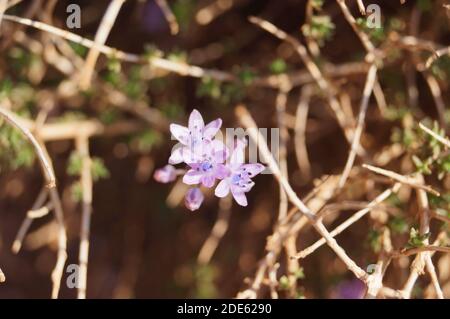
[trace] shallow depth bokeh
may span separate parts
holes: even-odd
[[[427,65],[436,50],[450,46],[450,9],[448,1],[416,0],[363,1],[365,5],[376,4],[381,8],[381,28],[368,28],[355,0],[345,1],[359,29],[376,48],[377,79],[368,106],[360,142],[366,154],[357,156],[345,186],[336,186],[349,157],[349,142],[329,103],[330,95],[335,96],[347,122],[345,130],[355,131],[367,75],[372,59],[335,0],[167,0],[179,30],[172,30],[158,0],[126,0],[122,7],[104,44],[142,59],[137,63],[125,61],[114,50],[108,55],[100,54],[87,87],[77,86],[89,49],[53,33],[5,18],[0,24],[0,106],[41,125],[72,123],[68,135],[74,136],[90,120],[103,127],[88,139],[93,183],[87,289],[87,298],[231,298],[250,287],[270,247],[279,214],[280,190],[273,174],[255,176],[255,186],[248,194],[249,206],[242,207],[233,202],[230,210],[210,191],[200,209],[191,213],[184,205],[185,187],[180,180],[166,185],[153,179],[154,170],[165,165],[175,142],[170,136],[168,123],[186,124],[191,111],[198,108],[206,122],[222,117],[223,128],[244,126],[234,108],[244,105],[260,128],[280,127],[279,106],[283,105],[282,123],[288,131],[287,150],[288,179],[296,194],[309,205],[323,195],[327,200],[317,208],[324,214],[324,224],[330,232],[394,184],[393,180],[362,167],[364,162],[409,177],[413,173],[423,178],[422,183],[441,195],[406,183],[335,238],[362,270],[395,252],[432,245],[448,248],[450,195],[450,149],[417,127],[420,122],[443,138],[449,135],[449,91],[450,59],[447,51]],[[34,219],[18,253],[13,253],[12,246],[22,222],[38,196],[45,182],[39,162],[30,144],[3,119],[0,124],[0,267],[7,279],[0,286],[0,298],[51,298],[52,275],[58,255],[58,224],[51,209],[48,215]],[[362,298],[366,288],[326,244],[294,264],[285,242],[257,290],[257,297],[304,298]],[[53,164],[67,232],[67,260],[65,265],[78,264],[83,201],[80,179],[82,163],[76,152],[81,148],[76,138],[54,138],[51,131],[45,145]],[[7,15],[39,21],[93,40],[111,1],[23,0],[6,11]],[[248,19],[252,16],[261,17],[300,41],[330,86],[330,91],[320,88],[291,43],[281,40]],[[379,297],[398,297],[410,275],[410,266],[416,255],[392,257],[386,271]],[[438,250],[432,258],[444,297],[450,297],[450,255]],[[198,256],[222,210],[227,228],[210,258]],[[409,292],[412,298],[435,298],[440,295],[427,269]],[[296,254],[321,238],[312,226],[305,223],[293,239]],[[67,5],[75,3],[81,7],[81,28],[67,29]],[[303,143],[298,133],[298,104],[309,96]],[[77,289],[66,286],[69,272],[63,271],[59,298],[77,298]],[[432,217],[427,231],[423,231],[423,209]],[[322,183],[330,183],[331,194],[316,194]],[[307,147],[306,161],[298,152],[301,142]],[[425,194],[430,207],[421,207],[420,194]],[[162,66],[151,59],[162,59]],[[201,67],[184,69],[184,65]]]

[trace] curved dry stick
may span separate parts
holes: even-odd
[[[33,146],[40,161],[41,165],[46,181],[46,187],[49,188],[50,196],[55,212],[55,216],[59,225],[58,246],[57,261],[54,269],[52,273],[52,280],[53,284],[52,293],[52,298],[57,298],[59,291],[61,279],[65,262],[67,258],[66,247],[66,234],[64,222],[63,212],[56,186],[56,181],[53,169],[48,157],[45,147],[40,144],[29,130],[20,120],[16,115],[0,105],[0,115],[4,117],[7,121],[9,123],[21,131]]]
[[[172,35],[174,35],[178,34],[179,30],[179,26],[175,16],[173,13],[166,0],[155,0],[155,1],[158,5],[163,13],[163,14],[169,25],[170,31]]]
[[[342,11],[346,20],[348,21],[354,31],[357,35],[361,41],[366,50],[369,54],[374,54],[375,52],[375,48],[371,41],[370,40],[367,34],[362,31],[358,26],[355,19],[348,8],[345,2],[345,0],[336,0]],[[374,58],[374,56],[370,57],[369,56],[369,60]]]
[[[28,212],[19,229],[15,239],[12,245],[12,253],[17,254],[20,250],[21,249],[23,240],[28,230],[32,223],[32,217],[31,219],[29,215]],[[48,191],[45,187],[43,188],[42,188],[33,205],[30,211],[32,211],[40,208],[45,202],[48,196]]]
[[[34,148],[37,156],[40,162],[46,181],[46,187],[51,189],[56,187],[56,179],[54,173],[53,168],[48,159],[46,153],[40,144],[33,135],[27,127],[23,125],[18,117],[12,112],[8,110],[2,105],[0,105],[0,115],[10,124],[17,129],[27,138]]]
[[[356,156],[356,151],[360,144],[360,140],[362,133],[369,102],[369,100],[373,90],[376,78],[377,68],[375,64],[372,64],[368,72],[363,92],[363,96],[361,101],[357,124],[357,126],[354,132],[349,154],[346,164],[339,183],[339,187],[342,188],[347,180],[354,163]]]
[[[192,65],[156,57],[148,59],[136,54],[129,53],[109,47],[105,45],[97,45],[94,41],[80,36],[74,33],[63,30],[41,22],[5,14],[2,19],[30,26],[43,31],[48,32],[68,40],[89,48],[95,47],[100,52],[106,55],[111,56],[123,61],[134,63],[149,63],[151,66],[179,74],[183,76],[190,76],[198,78],[205,77],[210,77],[219,81],[232,81],[237,80],[235,76],[229,73],[217,70],[207,69]]]
[[[450,55],[450,46],[448,47],[442,48],[434,52],[434,54],[428,58],[425,64],[426,69],[430,68],[433,63],[441,57],[445,55]]]
[[[282,174],[273,156],[269,150],[267,145],[264,141],[264,139],[258,131],[256,124],[250,114],[244,106],[240,105],[235,108],[236,115],[244,127],[248,129],[250,138],[254,141],[259,141],[258,146],[265,161],[268,165],[277,180],[284,189],[289,199],[309,221],[321,236],[325,238],[326,242],[351,272],[359,279],[365,282],[367,278],[367,273],[362,269],[347,255],[345,251],[330,234],[321,221],[317,219],[313,212],[304,204],[294,191],[288,181]]]
[[[91,80],[95,65],[100,53],[97,48],[105,43],[108,36],[112,28],[120,10],[125,0],[112,0],[109,5],[105,13],[97,30],[94,41],[95,46],[91,47],[87,56],[84,64],[80,72],[79,84],[81,89],[85,90],[90,87]]]
[[[293,46],[297,53],[316,82],[321,90],[326,94],[328,103],[335,114],[337,121],[344,133],[349,144],[351,144],[354,131],[348,126],[348,122],[340,104],[334,94],[331,86],[323,76],[321,71],[311,58],[306,49],[298,40],[277,27],[273,24],[260,18],[252,16],[248,20],[279,39],[288,43]],[[358,154],[363,155],[364,153],[363,148],[358,148]]]
[[[268,268],[273,267],[276,261],[279,256],[284,245],[287,251],[291,250],[293,245],[294,252],[288,252],[288,256],[292,255],[295,251],[295,239],[296,235],[308,222],[306,217],[299,212],[297,207],[294,206],[290,211],[285,219],[277,223],[274,229],[273,234],[266,239],[266,254],[260,262],[254,279],[250,287],[243,291],[238,293],[237,298],[256,298],[256,297]],[[324,207],[325,203],[333,196],[338,180],[337,178],[328,177],[316,186],[312,192],[308,194],[304,200],[308,202],[308,206],[312,211],[317,212]],[[297,266],[292,263],[294,268]],[[290,263],[292,260],[288,260]]]
[[[434,245],[429,245],[418,247],[413,248],[396,252],[395,251],[392,255],[393,258],[399,258],[405,256],[409,256],[417,254],[423,252],[437,252],[450,253],[450,247],[446,246],[440,246],[433,244]]]
[[[375,207],[388,198],[392,194],[397,192],[400,187],[400,183],[396,183],[391,189],[387,189],[379,195],[367,205],[367,207],[357,212],[330,232],[330,236],[336,236],[363,217]],[[306,248],[296,255],[290,257],[295,259],[304,258],[312,253],[326,243],[323,237],[313,244]]]
[[[436,196],[440,196],[440,193],[432,188],[432,187],[417,182],[414,178],[406,176],[401,175],[392,171],[391,171],[370,165],[366,164],[361,165],[367,169],[378,174],[388,177],[401,183],[417,189],[421,189],[432,194]]]

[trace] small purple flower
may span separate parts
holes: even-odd
[[[217,180],[221,180],[215,190],[215,195],[219,197],[226,197],[230,191],[238,204],[242,206],[247,206],[246,194],[254,185],[252,178],[263,171],[265,167],[260,164],[244,164],[244,150],[247,144],[242,140],[236,140],[234,144],[230,162],[226,162],[229,156],[229,150],[222,141],[215,139],[215,135],[219,132],[222,122],[221,118],[216,119],[205,126],[203,118],[197,110],[193,110],[189,117],[188,128],[174,123],[169,126],[172,134],[179,142],[173,150],[169,159],[169,164],[175,164],[184,163],[188,165],[188,170],[183,177],[183,182],[188,185],[201,185],[207,188],[212,188]],[[204,198],[199,188],[190,188],[186,194],[185,203],[190,210],[195,210],[199,208]],[[178,172],[172,165],[168,165],[155,173],[155,179],[162,182],[174,181]]]
[[[162,168],[160,168],[155,171],[153,176],[155,180],[161,183],[167,183],[171,182],[175,180],[177,176],[175,167],[171,165],[167,165]]]
[[[362,299],[364,295],[366,289],[364,283],[357,279],[354,279],[350,280],[341,282],[336,286],[334,290],[333,295],[336,299]]]
[[[238,142],[231,156],[229,165],[227,165],[229,172],[228,176],[218,184],[215,190],[215,195],[218,197],[225,197],[231,191],[233,197],[240,206],[247,206],[247,199],[245,193],[251,190],[255,183],[251,179],[265,169],[263,165],[258,163],[252,164],[244,164],[244,152],[245,144],[242,142]]]
[[[178,164],[182,162],[189,164],[198,162],[205,152],[204,149],[206,144],[211,141],[219,130],[222,124],[222,120],[219,118],[211,122],[205,126],[202,116],[195,108],[191,113],[189,118],[188,127],[186,127],[176,124],[170,124],[170,130],[172,134],[181,144],[176,146],[169,159],[169,164]]]
[[[194,211],[198,209],[201,205],[204,199],[204,196],[199,188],[192,188],[190,189],[189,189],[185,196],[185,205],[189,210]]]
[[[228,155],[227,147],[220,141],[214,140],[209,142],[205,142],[202,155],[197,157],[198,161],[195,163],[191,163],[188,165],[192,168],[184,175],[183,180],[184,184],[192,185],[201,184],[206,187],[209,188],[213,187],[216,179],[222,179],[228,176],[228,170],[224,164],[223,165]]]

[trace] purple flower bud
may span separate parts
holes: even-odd
[[[186,194],[185,199],[185,204],[188,209],[192,211],[198,210],[204,200],[204,196],[199,188],[190,188]]]
[[[159,182],[162,183],[167,183],[171,182],[175,180],[177,176],[175,167],[171,165],[167,165],[162,168],[158,169],[154,172],[154,179]]]

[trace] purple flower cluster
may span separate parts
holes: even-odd
[[[205,125],[202,116],[197,110],[193,110],[189,116],[188,128],[177,124],[170,124],[170,130],[172,134],[179,142],[173,150],[169,160],[169,165],[155,171],[154,177],[158,182],[167,183],[176,179],[177,171],[172,165],[184,163],[188,168],[183,177],[183,182],[188,185],[201,185],[206,188],[213,188],[217,180],[220,180],[215,190],[215,195],[220,198],[227,196],[230,192],[238,204],[242,206],[247,206],[247,199],[245,193],[249,192],[254,185],[252,178],[264,170],[266,168],[261,164],[245,164],[245,142],[238,140],[231,152],[223,142],[214,138],[221,128],[222,122],[220,118]],[[203,201],[204,197],[199,187],[192,187],[185,196],[185,205],[192,211],[198,209]]]

